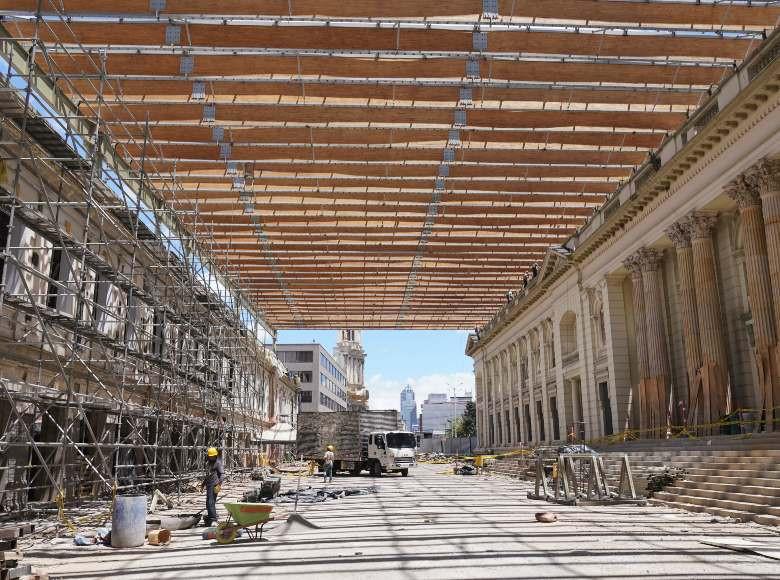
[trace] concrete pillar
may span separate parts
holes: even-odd
[[[647,399],[645,391],[646,382],[650,375],[645,328],[645,306],[644,287],[640,262],[637,254],[633,254],[624,260],[623,264],[629,271],[632,283],[632,291],[637,359],[638,377],[637,394],[639,414],[639,430],[644,433],[648,427],[648,418]]]
[[[698,372],[701,366],[701,353],[698,316],[696,297],[690,225],[686,219],[677,222],[667,229],[666,233],[675,246],[679,280],[678,290],[685,354],[688,387],[684,402],[686,411],[684,417],[679,417],[680,420],[688,422],[691,403],[695,398],[699,382]]]
[[[773,420],[773,409],[779,403],[780,367],[776,364],[778,332],[780,328],[780,319],[777,315],[780,299],[773,299],[772,282],[767,241],[767,228],[765,224],[761,191],[772,206],[773,191],[780,191],[780,186],[776,187],[761,172],[754,169],[745,176],[732,181],[726,188],[726,193],[737,202],[740,214],[747,279],[748,297],[752,316],[755,344],[754,354],[757,373],[757,380],[754,390],[754,408],[762,409],[767,430],[771,431],[780,427]],[[756,430],[760,429],[760,423],[756,423]]]
[[[712,232],[717,222],[716,212],[698,211],[690,215],[693,256],[694,260],[694,274],[699,320],[699,332],[701,344],[702,366],[700,372],[702,383],[701,394],[698,400],[693,402],[690,408],[702,411],[697,413],[698,422],[705,424],[713,423],[726,413],[728,404],[728,360],[723,327],[714,248]]]
[[[639,253],[645,302],[645,325],[648,365],[650,376],[646,389],[648,416],[648,428],[652,429],[657,437],[664,435],[667,427],[667,414],[669,395],[669,372],[667,342],[664,321],[664,304],[660,266],[662,253],[656,250],[644,248]]]

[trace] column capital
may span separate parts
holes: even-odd
[[[761,160],[746,172],[746,179],[756,187],[760,196],[762,197],[773,194],[780,193],[780,159],[774,159],[766,157]]]
[[[690,225],[687,220],[681,220],[674,223],[665,230],[665,233],[675,246],[677,248],[685,248],[691,246],[691,236]]]
[[[712,232],[717,222],[717,212],[711,211],[699,210],[691,213],[688,219],[691,227],[691,236],[692,240],[711,238]]]
[[[642,248],[639,252],[639,261],[643,272],[649,272],[658,270],[663,253],[662,251],[649,248]]]
[[[629,271],[632,276],[641,276],[641,266],[638,252],[630,255],[623,260],[623,264],[625,268]]]
[[[737,203],[740,211],[753,207],[759,207],[760,209],[761,204],[758,185],[755,178],[755,172],[749,171],[728,183],[724,188],[726,195]]]

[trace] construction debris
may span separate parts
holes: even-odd
[[[432,452],[428,453],[421,453],[416,456],[419,463],[440,464],[449,464],[462,458],[459,456],[448,455],[436,452]]]
[[[293,490],[278,494],[277,503],[317,503],[324,502],[328,500],[337,499],[349,496],[377,494],[378,489],[374,486],[363,488],[313,488],[310,486],[299,491]]]
[[[281,477],[265,477],[263,481],[262,485],[244,493],[242,500],[244,502],[251,502],[249,503],[262,502],[271,499],[277,496],[281,487]]]
[[[683,479],[686,475],[686,470],[678,467],[670,466],[662,467],[649,467],[648,471],[646,488],[648,497],[652,497],[653,493],[661,491],[667,486],[672,485],[677,479]]]
[[[150,531],[147,538],[149,545],[164,545],[169,543],[171,539],[171,533],[168,529],[160,528],[162,529]]]
[[[191,514],[167,515],[161,515],[158,517],[146,518],[147,529],[157,529],[180,530],[189,529],[197,525],[201,520],[202,512]]]
[[[74,538],[74,544],[78,546],[99,545],[104,545],[111,546],[111,530],[106,527],[102,527],[90,532],[77,533]]]
[[[149,511],[152,512],[156,511],[158,502],[162,502],[166,507],[168,509],[173,509],[174,503],[164,494],[158,489],[155,489],[153,495],[152,499],[150,504]]]
[[[456,463],[452,470],[455,475],[477,475],[478,471],[476,467],[472,464],[468,463]]]

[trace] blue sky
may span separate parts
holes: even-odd
[[[452,394],[453,387],[458,395],[474,391],[474,382],[472,360],[464,354],[467,333],[462,331],[384,330],[363,330],[362,335],[363,346],[367,354],[365,374],[366,383],[370,393],[369,403],[371,409],[398,409],[401,388],[410,383],[415,390],[418,405],[432,392]],[[339,333],[334,330],[279,330],[277,343],[298,343],[319,342],[332,352]]]

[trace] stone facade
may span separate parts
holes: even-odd
[[[650,171],[650,178],[633,184],[612,214],[605,208],[564,246],[551,249],[520,292],[485,326],[469,338],[467,353],[474,359],[479,442],[483,450],[566,440],[590,440],[630,432],[634,436],[662,438],[685,428],[703,434],[772,430],[780,427],[780,176],[780,100],[767,75],[753,80],[705,127],[697,127],[694,140],[679,142],[674,152]]]
[[[349,410],[358,411],[367,409],[369,395],[365,385],[364,373],[366,353],[362,345],[360,330],[347,329],[340,331],[340,338],[334,349],[334,356],[346,373],[349,402]]]

